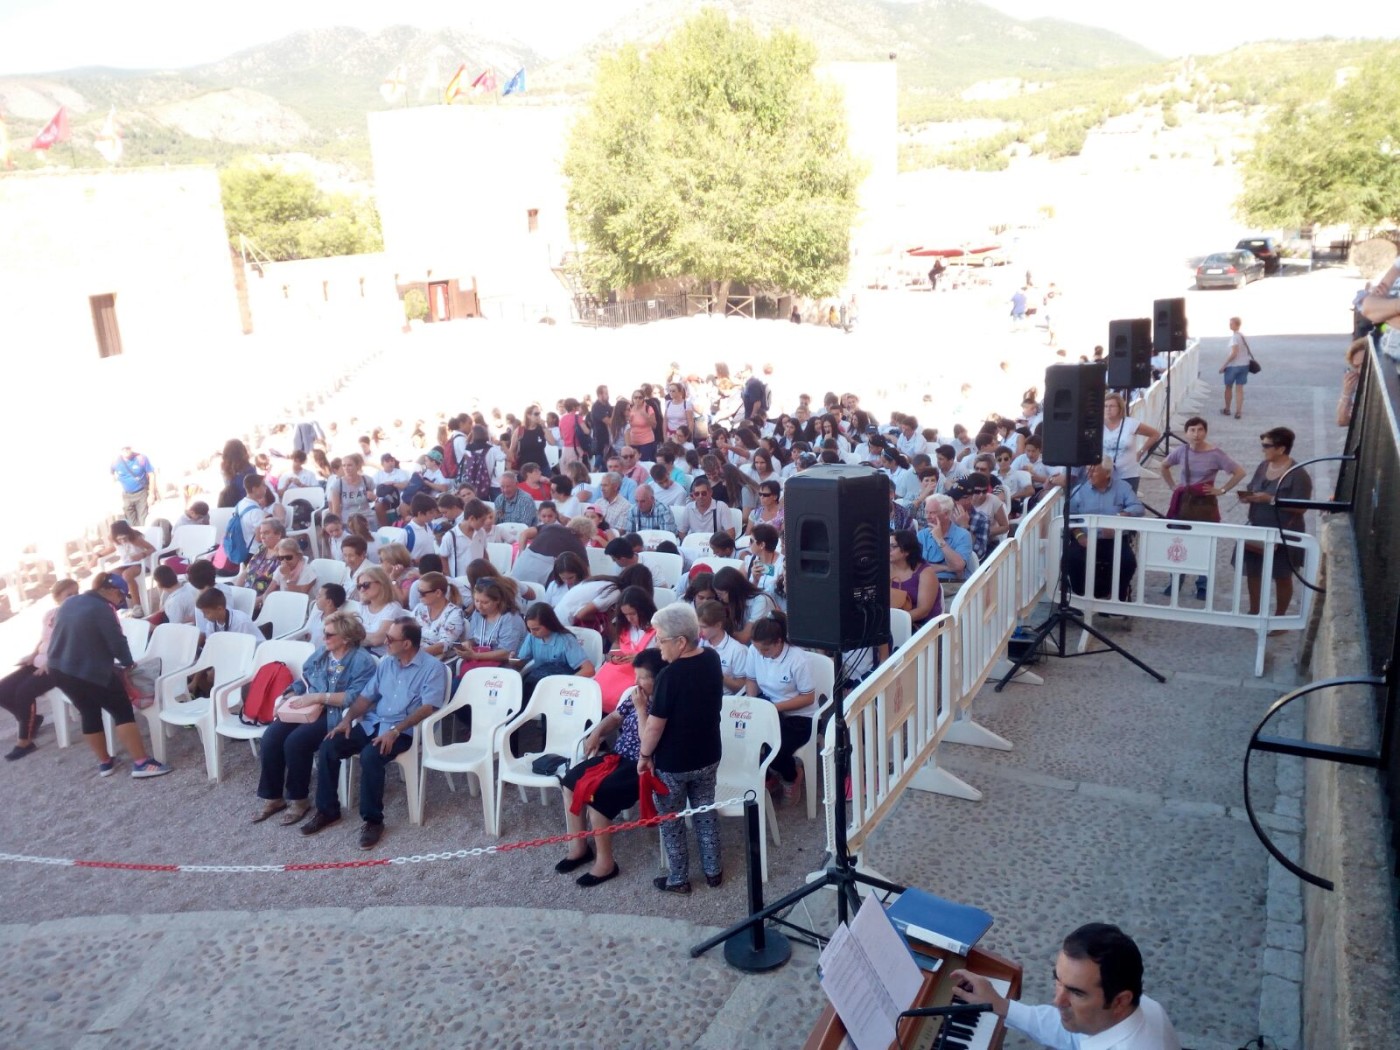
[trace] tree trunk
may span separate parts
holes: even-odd
[[[732,281],[728,279],[714,283],[714,293],[716,297],[716,304],[721,317],[728,317],[728,304],[727,302]]]

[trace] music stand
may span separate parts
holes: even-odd
[[[833,713],[829,725],[836,730],[834,776],[827,789],[834,794],[835,850],[829,864],[820,876],[798,889],[748,916],[725,930],[690,949],[690,956],[696,957],[741,933],[753,925],[770,921],[804,935],[811,944],[827,939],[823,934],[778,917],[777,913],[785,910],[820,890],[831,887],[837,891],[837,923],[846,923],[851,913],[860,907],[857,885],[863,885],[889,893],[904,893],[904,887],[857,871],[848,852],[845,785],[849,776],[851,748],[849,730],[844,711],[844,700],[847,692],[841,669],[841,652],[823,649],[824,653],[834,660],[837,670]],[[808,771],[807,790],[812,790],[815,782],[814,771]],[[812,732],[818,732],[820,727],[814,723]]]
[[[1065,493],[1063,499],[1063,517],[1059,571],[1059,597],[1056,605],[1010,668],[995,686],[994,691],[1000,692],[1015,675],[1035,656],[1046,639],[1058,630],[1058,636],[1054,641],[1055,655],[1061,658],[1094,655],[1109,651],[1115,652],[1160,682],[1166,682],[1163,676],[1085,620],[1082,613],[1073,607],[1068,562],[1070,544],[1075,542],[1070,529],[1070,500],[1069,475],[1067,466]],[[1070,626],[1081,628],[1108,648],[1083,652],[1070,651],[1067,639],[1067,630]],[[1097,555],[1086,550],[1086,558]]]

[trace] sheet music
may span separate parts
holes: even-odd
[[[820,958],[822,987],[833,1004],[856,1050],[886,1050],[895,1040],[898,1013],[910,1007],[921,986],[923,978],[880,903],[867,896],[851,925],[838,927]]]

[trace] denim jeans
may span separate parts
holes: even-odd
[[[356,725],[345,735],[326,738],[320,745],[316,798],[316,809],[329,817],[338,817],[341,811],[338,790],[340,762],[359,754],[361,764],[360,787],[360,816],[366,823],[383,823],[383,798],[386,768],[396,756],[412,747],[412,736],[400,735],[395,739],[390,755],[381,755],[373,740],[361,726]]]
[[[303,801],[308,799],[313,761],[326,735],[327,717],[323,711],[322,716],[310,723],[284,723],[276,720],[266,729],[260,743],[261,773],[257,797],[267,800]]]

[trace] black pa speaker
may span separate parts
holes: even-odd
[[[1187,329],[1186,312],[1186,302],[1184,298],[1154,300],[1153,350],[1158,353],[1168,353],[1181,352],[1186,349]]]
[[[1152,381],[1152,318],[1110,321],[1109,328],[1107,387],[1117,390],[1129,390],[1149,387]]]
[[[828,650],[851,650],[890,642],[889,508],[890,490],[887,475],[867,467],[838,464],[814,466],[789,479],[784,488],[784,540],[789,640],[795,645]]]
[[[1042,429],[1042,456],[1046,463],[1055,466],[1079,466],[1099,463],[1103,455],[1103,413],[1106,384],[1105,370],[1103,364],[1052,365],[1046,369],[1046,388]]]

